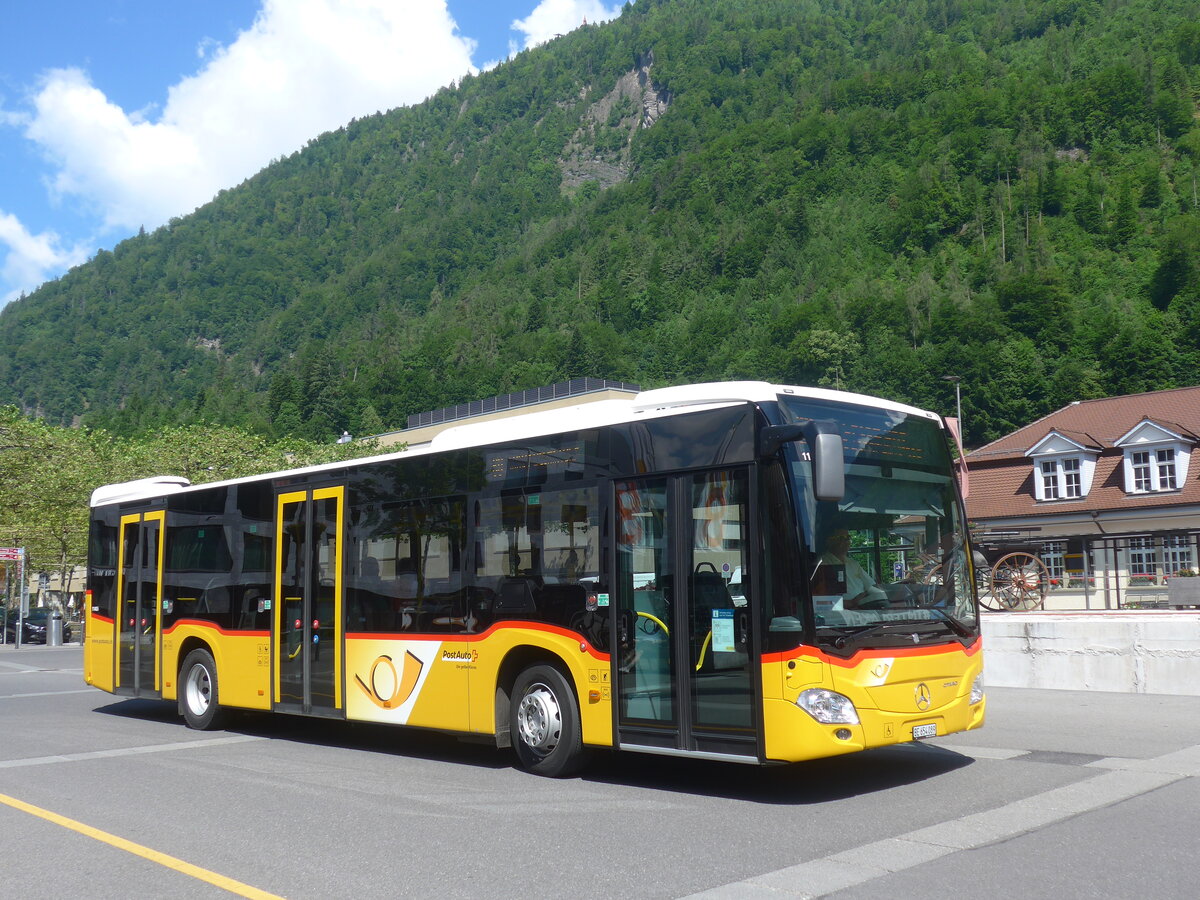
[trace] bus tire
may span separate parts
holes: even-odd
[[[187,655],[180,670],[179,687],[179,707],[188,727],[197,730],[211,730],[219,728],[224,717],[219,705],[217,670],[212,656],[206,649],[195,649]]]
[[[582,744],[580,718],[576,694],[569,680],[555,667],[543,663],[524,669],[515,681],[510,709],[510,729],[511,741],[520,767],[532,773],[549,777],[564,777],[577,773],[587,761]]]

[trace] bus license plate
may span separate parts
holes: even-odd
[[[930,723],[928,724],[913,726],[912,733],[913,740],[917,740],[937,736],[937,727],[936,723]]]

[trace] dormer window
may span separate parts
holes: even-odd
[[[1081,476],[1081,460],[1077,457],[1072,458],[1065,458],[1061,460],[1062,478],[1065,498],[1078,498],[1083,496]]]
[[[1169,448],[1156,450],[1156,455],[1158,478],[1158,490],[1172,490],[1177,489],[1178,485],[1176,473],[1175,456],[1175,449]]]
[[[1091,486],[1099,450],[1054,431],[1052,431],[1025,454],[1034,460],[1034,494],[1037,501],[1077,500],[1086,496]]]
[[[1124,450],[1124,480],[1126,492],[1130,494],[1144,494],[1179,490],[1186,478],[1192,442],[1180,434],[1148,420],[1144,420],[1115,443]]]
[[[1041,463],[1042,477],[1043,482],[1042,489],[1043,499],[1058,499],[1059,495],[1058,480],[1058,466],[1056,462],[1052,460],[1048,460]]]
[[[1082,482],[1082,460],[1078,457],[1067,457],[1056,459],[1047,459],[1040,462],[1041,480],[1041,494],[1038,499],[1045,500],[1068,499],[1083,497]]]
[[[1135,492],[1147,492],[1152,490],[1150,454],[1148,451],[1137,451],[1130,454],[1130,459]]]

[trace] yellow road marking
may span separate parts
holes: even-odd
[[[50,811],[32,805],[0,793],[0,803],[41,818],[61,826],[213,885],[237,895],[255,900],[283,900],[277,896],[181,860]]]

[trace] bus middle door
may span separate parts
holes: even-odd
[[[343,566],[344,488],[339,486],[279,494],[276,499],[276,547],[272,629],[273,635],[273,706],[275,710],[336,717],[344,717],[342,685],[343,599]]]

